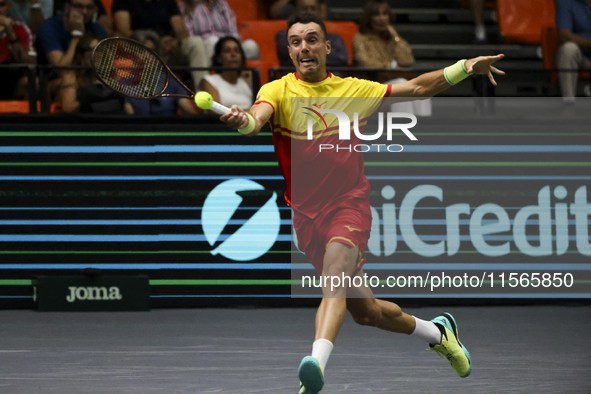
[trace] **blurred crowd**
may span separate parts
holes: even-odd
[[[48,95],[57,112],[148,114],[157,115],[194,114],[199,112],[191,100],[179,98],[160,98],[152,100],[134,100],[121,97],[106,88],[98,81],[91,68],[92,51],[99,41],[108,37],[127,37],[138,41],[157,52],[188,87],[211,93],[215,100],[227,106],[237,104],[246,109],[251,106],[258,86],[253,86],[251,73],[245,70],[247,61],[260,59],[259,44],[253,40],[242,40],[234,11],[226,0],[0,0],[0,65],[50,65],[54,68],[41,68],[48,83]],[[367,1],[358,19],[358,32],[352,40],[352,65],[345,40],[339,34],[329,33],[332,49],[327,61],[328,67],[354,66],[361,68],[383,69],[373,77],[381,83],[398,83],[412,77],[415,60],[411,45],[396,31],[394,11],[386,0]],[[556,0],[556,25],[559,35],[559,46],[556,55],[556,67],[570,72],[559,72],[560,89],[565,101],[574,101],[579,70],[591,69],[591,0]],[[312,13],[326,21],[330,14],[328,0],[260,0],[259,4],[269,19],[287,19],[291,14]],[[26,100],[31,75],[21,67],[0,67],[0,100]],[[474,43],[487,44],[487,37],[483,19],[484,0],[469,0],[474,22]],[[275,37],[278,61],[281,66],[292,66],[285,31],[278,31]],[[429,103],[416,103],[415,108],[406,109],[418,114],[429,112]],[[185,93],[180,85],[172,79],[167,93]]]

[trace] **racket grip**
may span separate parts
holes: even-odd
[[[229,108],[214,101],[210,110],[220,115],[222,115],[230,111],[230,109]]]

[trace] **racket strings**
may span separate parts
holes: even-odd
[[[140,45],[128,40],[107,40],[96,46],[94,58],[95,68],[101,80],[111,88],[128,96],[136,98],[152,98],[160,95],[167,86],[168,76],[163,63],[147,49]]]

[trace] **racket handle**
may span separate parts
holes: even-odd
[[[227,107],[214,101],[210,110],[220,115],[222,115],[230,111],[231,110]]]

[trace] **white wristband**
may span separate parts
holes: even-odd
[[[70,34],[71,34],[72,37],[81,37],[83,36],[83,32],[78,30],[72,30]]]

